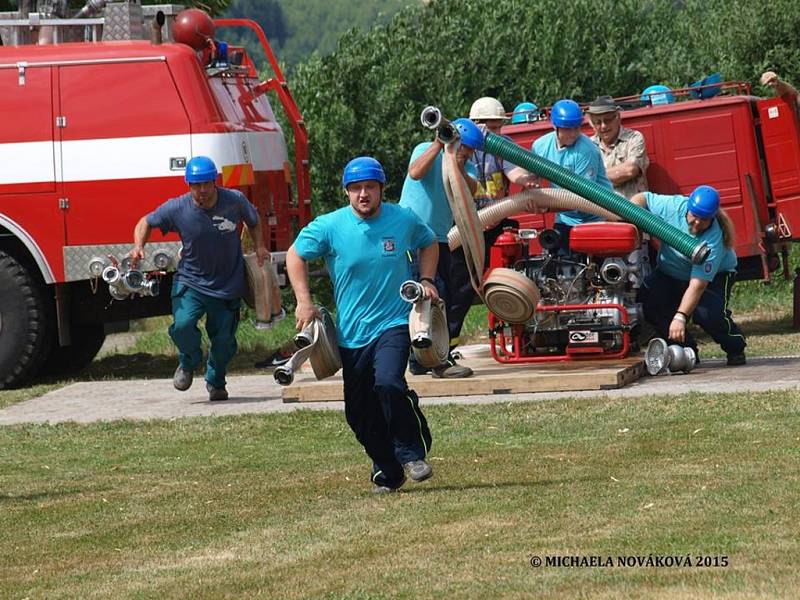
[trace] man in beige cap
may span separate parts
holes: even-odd
[[[621,126],[621,110],[610,96],[602,96],[591,102],[586,112],[595,134],[590,140],[600,149],[608,178],[614,187],[615,191],[629,199],[634,195],[648,189],[647,181],[645,172],[649,164],[644,137],[640,132]]]
[[[790,84],[780,79],[776,73],[772,71],[766,71],[761,75],[760,82],[761,84],[774,90],[776,94],[784,98],[787,102],[796,106],[800,114],[800,96],[795,88]]]

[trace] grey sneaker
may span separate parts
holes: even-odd
[[[431,375],[435,378],[467,378],[473,375],[473,371],[471,368],[457,364],[454,360],[450,359],[447,363],[431,369]]]
[[[372,489],[371,493],[376,495],[393,493],[398,492],[403,485],[406,481],[406,478],[404,474],[402,481],[397,485],[393,487],[387,485],[383,485],[375,484]]]
[[[206,385],[207,390],[209,393],[209,401],[223,401],[228,400],[229,396],[227,391],[225,387],[219,388],[214,388],[209,382]]]
[[[371,491],[372,494],[377,495],[394,493],[398,492],[400,488],[394,488],[386,486],[374,485]]]
[[[189,389],[193,382],[193,372],[185,370],[179,365],[174,373],[173,382],[175,388],[180,391],[185,391]]]
[[[420,460],[411,461],[404,464],[403,468],[407,476],[414,482],[420,482],[429,479],[432,475],[432,467],[424,460],[420,459]]]

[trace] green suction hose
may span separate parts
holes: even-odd
[[[703,264],[711,250],[705,242],[698,243],[696,239],[686,233],[681,231],[620,195],[531,152],[524,149],[504,137],[488,132],[485,137],[484,150],[540,176],[557,185],[583,197],[616,214],[685,255],[695,264]]]

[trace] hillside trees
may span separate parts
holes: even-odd
[[[419,113],[425,105],[436,104],[452,117],[465,115],[473,99],[485,95],[498,96],[509,112],[516,103],[527,99],[544,106],[563,96],[586,102],[601,94],[633,95],[654,82],[680,87],[718,70],[725,79],[740,79],[755,82],[763,69],[772,68],[792,79],[800,76],[800,51],[794,43],[800,30],[800,17],[792,0],[575,0],[492,0],[434,0],[427,5],[410,7],[397,14],[388,25],[363,33],[353,29],[340,38],[337,51],[329,56],[314,56],[297,68],[290,81],[310,131],[314,210],[319,213],[341,204],[339,176],[346,161],[359,154],[372,154],[383,162],[389,178],[387,198],[398,198],[412,145],[431,136],[419,127]]]

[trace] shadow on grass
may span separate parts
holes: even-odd
[[[747,336],[764,335],[791,335],[800,333],[800,330],[792,328],[792,316],[785,316],[777,320],[764,317],[750,320],[744,320],[738,323]],[[736,314],[732,316],[736,321]]]
[[[401,489],[401,493],[406,494],[427,494],[441,492],[454,492],[486,489],[537,488],[560,485],[567,483],[571,484],[579,481],[588,483],[601,481],[602,478],[596,477],[578,477],[567,479],[546,479],[526,481],[507,481],[472,483],[466,482],[460,485],[438,485],[433,482],[427,484],[423,482],[420,484],[408,483]]]
[[[68,378],[48,377],[39,377],[29,384],[65,383],[103,380],[128,379],[172,379],[179,358],[173,354],[132,353],[108,355],[94,361],[86,368]],[[273,369],[255,369],[254,364],[272,354],[275,350],[257,348],[249,351],[237,353],[228,369],[228,375],[257,374],[271,375]],[[205,369],[206,354],[204,354],[204,361],[199,369],[195,372],[195,376],[201,376]]]
[[[53,491],[48,491],[14,494],[6,492],[0,494],[0,505],[6,502],[25,501],[33,501],[58,498],[72,496],[79,496],[91,492],[105,492],[112,488],[104,487],[105,488],[77,489],[69,489]]]

